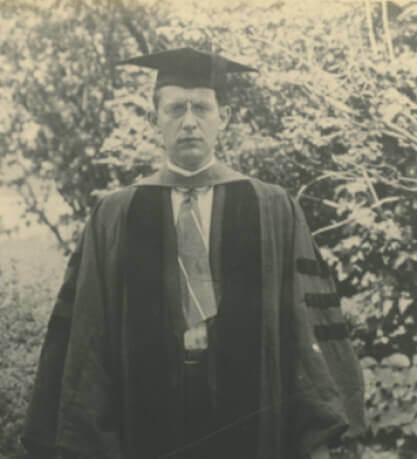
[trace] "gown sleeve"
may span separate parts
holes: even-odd
[[[32,457],[45,459],[63,457],[62,453],[78,458],[90,457],[121,459],[118,419],[114,409],[114,383],[107,357],[105,306],[101,253],[103,241],[100,241],[99,205],[85,227],[75,250],[69,260],[63,282],[51,315],[41,353],[33,391],[26,417],[22,441],[23,445]]]
[[[70,333],[76,287],[83,246],[84,233],[82,233],[75,249],[69,259],[61,286],[58,293],[47,327],[46,333],[42,347],[32,394],[26,416],[22,443],[31,455],[36,458],[51,458],[56,456],[56,447],[55,442],[57,430],[62,378]]]
[[[294,365],[292,417],[292,431],[300,458],[320,445],[326,444],[330,446],[338,443],[341,438],[356,437],[365,431],[364,402],[364,383],[361,368],[351,344],[334,282],[317,246],[312,237],[301,209],[296,201],[292,201],[294,216],[293,260],[293,277],[292,336],[294,337],[296,358]]]

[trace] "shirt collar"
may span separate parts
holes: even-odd
[[[201,172],[209,168],[215,164],[216,160],[216,159],[213,155],[213,157],[207,164],[200,168],[194,171],[185,170],[185,169],[179,167],[174,164],[168,159],[167,162],[167,167],[168,169],[181,175],[186,177],[190,177],[196,175]]]
[[[194,195],[196,196],[201,195],[205,195],[213,188],[210,186],[204,186],[200,187],[174,187],[173,190],[184,195]]]

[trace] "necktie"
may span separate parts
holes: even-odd
[[[199,324],[205,326],[204,322],[215,315],[217,311],[216,303],[209,261],[209,256],[201,223],[198,205],[198,190],[194,189],[182,190],[184,197],[180,207],[177,220],[177,235],[178,257],[181,284],[182,302],[188,328],[194,330],[191,334],[201,335],[197,331],[200,327],[195,327]]]

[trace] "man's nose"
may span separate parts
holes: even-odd
[[[183,119],[183,127],[194,127],[196,124],[196,120],[192,110],[192,105],[189,101],[186,106],[186,110]]]

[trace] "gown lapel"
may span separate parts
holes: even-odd
[[[154,184],[150,186],[139,186],[132,201],[127,224],[127,254],[126,263],[127,309],[124,322],[128,354],[128,372],[127,397],[130,401],[127,422],[137,427],[127,443],[133,458],[139,450],[150,457],[161,456],[180,447],[183,436],[183,392],[182,369],[183,356],[182,339],[185,323],[181,308],[175,227],[173,221],[169,186]],[[209,386],[220,429],[258,410],[259,390],[256,374],[260,356],[252,350],[259,349],[259,334],[261,290],[259,255],[260,250],[258,205],[252,186],[244,180],[237,178],[230,183],[217,183],[214,192],[210,238],[210,260],[218,303],[218,314],[209,327]],[[250,416],[250,421],[227,429],[225,435],[216,435],[214,444],[224,451],[237,443],[232,439],[250,432],[247,442],[234,453],[243,458],[255,451],[253,430],[256,425],[256,416]],[[138,434],[139,430],[150,432],[145,438]]]
[[[157,457],[175,449],[181,438],[181,392],[173,379],[177,360],[173,355],[178,349],[171,321],[177,322],[178,318],[169,314],[175,310],[176,294],[168,300],[168,295],[176,289],[175,278],[169,275],[168,269],[173,264],[172,253],[166,250],[167,243],[171,243],[168,231],[164,231],[164,223],[167,223],[167,198],[165,190],[139,187],[132,201],[127,220],[127,254],[125,270],[127,293],[127,305],[124,321],[124,338],[127,351],[127,386],[125,395],[128,401],[126,422],[134,428],[126,440],[128,451],[127,457],[138,457],[139,453],[144,457]]]

